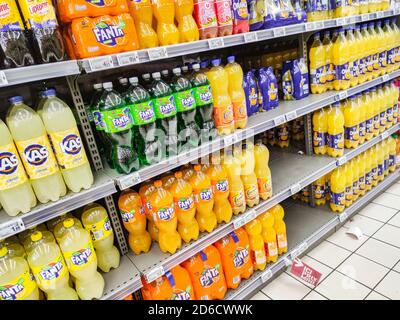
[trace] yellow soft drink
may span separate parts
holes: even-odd
[[[378,75],[386,74],[387,70],[387,48],[390,43],[390,42],[382,28],[382,22],[381,20],[377,20],[375,24],[375,29],[377,42],[379,49],[378,57],[379,69]]]
[[[366,154],[364,153],[358,156],[357,155],[356,161],[359,172],[359,190],[360,196],[363,196],[365,193],[366,192],[365,183],[366,163],[366,159],[365,158]]]
[[[378,173],[379,157],[378,150],[378,146],[376,145],[371,148],[372,152],[372,186],[375,187],[378,185],[379,180]]]
[[[312,186],[314,190],[314,201],[315,205],[319,206],[320,205],[324,205],[326,202],[326,177],[324,176],[320,178],[313,182]]]
[[[371,98],[371,106],[373,109],[373,114],[374,118],[373,121],[374,125],[373,130],[373,136],[375,137],[379,135],[380,123],[380,107],[381,101],[378,100],[377,92],[376,91],[376,87],[374,87],[370,89],[370,93],[369,94]]]
[[[327,109],[323,108],[314,112],[312,117],[313,127],[313,145],[314,153],[324,155],[327,151],[327,146],[328,124],[328,114]]]
[[[370,94],[370,90],[368,89],[363,92],[362,99],[362,104],[365,111],[365,119],[366,117],[365,126],[365,140],[368,141],[373,138],[374,130],[374,110],[373,106],[371,102]]]
[[[390,83],[388,82],[386,82],[383,86],[384,101],[384,105],[386,110],[386,129],[389,129],[394,123],[393,111],[393,107],[391,99]]]
[[[333,62],[335,69],[335,79],[333,83],[334,90],[344,90],[350,87],[350,83],[350,49],[347,41],[345,37],[345,30],[342,26],[339,30],[338,35],[335,41],[332,46],[333,56]]]
[[[330,34],[329,30],[325,30],[327,31],[324,31],[324,37],[322,42],[325,52],[325,59],[326,67],[325,65],[326,76],[325,78],[326,82],[325,84],[326,90],[332,90],[333,88],[333,83],[335,75],[334,75],[333,54],[333,49],[332,51],[333,46],[332,42],[330,39]]]
[[[378,76],[379,74],[380,67],[379,66],[379,54],[381,49],[380,49],[379,45],[380,45],[377,33],[376,32],[374,26],[375,26],[374,22],[370,22],[369,24],[368,22],[368,31],[370,35],[369,39],[371,42],[373,50],[372,59],[373,65],[372,63],[373,69],[373,76],[374,78]]]
[[[394,172],[396,169],[396,141],[394,137],[392,136],[391,135],[388,139],[389,153],[389,172]]]
[[[278,204],[268,210],[273,215],[274,219],[274,228],[276,232],[277,238],[278,250],[278,254],[280,255],[286,252],[288,248],[286,230],[286,225],[284,221],[283,222],[284,215],[284,211],[283,207],[279,204]]]
[[[387,120],[386,113],[386,102],[384,93],[382,89],[382,85],[380,84],[376,87],[378,89],[376,90],[377,96],[377,100],[379,108],[379,132],[381,133],[385,131],[386,129]]]
[[[356,40],[353,33],[353,28],[348,26],[347,30],[347,34],[346,38],[347,44],[349,48],[350,60],[349,59],[350,77],[350,87],[352,87],[358,84],[359,66],[358,53]]]
[[[355,44],[354,48],[357,60],[358,68],[358,83],[362,83],[366,81],[366,71],[367,73],[366,66],[365,49],[367,46],[366,39],[364,39],[361,33],[360,29],[360,25],[356,25],[354,31]],[[363,48],[365,50],[359,50],[359,48]]]
[[[326,91],[326,66],[325,49],[320,39],[320,35],[318,32],[314,34],[314,38],[309,54],[310,66],[309,64],[310,74],[310,81],[311,93],[321,93]]]
[[[360,115],[358,106],[356,104],[356,100],[354,95],[350,97],[343,111],[344,117],[344,144],[345,148],[356,148],[359,144],[359,131]]]
[[[384,150],[381,143],[380,143],[376,145],[375,151],[377,155],[377,160],[378,164],[377,169],[377,179],[378,183],[384,180],[384,160],[385,156],[384,154]]]
[[[340,213],[345,209],[345,200],[346,178],[344,172],[343,167],[337,167],[332,173],[330,180],[331,184],[330,185],[330,191],[331,196],[330,201],[330,207],[332,211]]]
[[[245,229],[249,237],[249,242],[252,258],[254,270],[264,270],[266,266],[266,254],[264,245],[264,241],[262,235],[262,224],[258,219],[254,219],[245,225]]]
[[[365,23],[361,25],[361,32],[363,39],[364,65],[365,75],[365,79],[366,81],[370,81],[373,77],[373,62],[374,46],[371,37],[370,33],[368,31],[368,25],[369,24]]]
[[[343,155],[344,149],[344,118],[343,114],[340,109],[340,105],[339,102],[336,102],[332,105],[333,107],[328,114],[328,139],[327,154],[332,157],[339,157]]]
[[[247,206],[252,207],[258,204],[259,202],[258,183],[257,178],[254,172],[255,165],[254,150],[254,146],[251,142],[247,140],[246,142],[242,144],[242,151],[241,174],[241,178],[243,183],[246,202]]]
[[[272,186],[271,173],[270,169],[268,165],[269,159],[269,151],[267,147],[263,144],[261,140],[258,140],[254,146],[254,150],[255,166],[254,172],[257,178],[259,197],[264,200],[269,199],[272,195]]]
[[[389,173],[389,169],[390,165],[389,163],[391,161],[389,160],[390,156],[390,148],[389,141],[390,140],[386,139],[382,141],[382,143],[384,151],[384,174],[385,178]]]
[[[260,215],[257,219],[259,220],[262,225],[262,235],[264,242],[267,259],[267,263],[272,262],[276,262],[278,257],[277,237],[276,232],[274,228],[274,217],[271,212],[266,211]]]
[[[373,153],[372,155],[373,150],[371,148],[366,151],[365,150],[367,162],[366,160],[366,165],[365,172],[366,170],[365,177],[365,188],[366,192],[371,190],[372,188],[373,173],[372,169],[373,163]]]
[[[353,176],[352,167],[351,163],[348,162],[343,166],[345,179],[346,183],[345,192],[345,206],[348,207],[352,204],[353,200],[353,182],[354,178]]]
[[[350,166],[353,178],[353,183],[352,188],[353,196],[352,201],[354,202],[358,199],[360,195],[359,182],[359,168],[358,166],[355,158],[353,158],[350,162]]]
[[[365,142],[366,134],[366,119],[367,115],[364,101],[361,93],[357,93],[356,96],[356,102],[359,115],[359,143],[360,145]]]

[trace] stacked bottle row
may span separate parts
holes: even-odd
[[[286,226],[284,220],[284,209],[278,204],[244,226],[232,232],[215,243],[209,246],[181,264],[173,268],[163,276],[148,284],[143,278],[142,292],[144,300],[222,300],[228,289],[236,289],[240,284],[242,279],[248,279],[256,270],[264,270],[268,263],[276,262],[279,255],[287,252]]]
[[[135,254],[149,251],[152,241],[158,242],[160,249],[164,252],[175,253],[181,246],[182,240],[187,243],[198,238],[200,232],[212,232],[216,227],[218,223],[228,223],[231,219],[233,214],[237,215],[244,212],[247,206],[252,207],[258,204],[261,199],[265,200],[272,196],[271,172],[268,166],[269,154],[267,147],[258,141],[254,146],[249,140],[241,145],[237,146],[232,150],[226,150],[220,154],[213,154],[210,161],[203,159],[204,164],[186,165],[175,173],[167,172],[154,182],[148,181],[140,186],[138,193],[132,190],[124,191],[120,196],[118,203],[124,225],[129,233],[129,246]]]
[[[58,98],[54,89],[46,89],[40,92],[40,98],[36,111],[24,104],[22,96],[14,96],[9,99],[10,105],[6,118],[7,126],[0,118],[0,203],[8,215],[14,216],[21,212],[26,213],[36,206],[37,200],[42,203],[46,203],[50,201],[56,201],[67,193],[67,188],[73,192],[78,192],[90,188],[94,179],[73,114],[68,105]]]
[[[398,69],[400,60],[399,48],[400,44],[400,31],[396,23],[396,18],[391,19],[379,20],[374,22],[358,24],[354,27],[340,28],[333,31],[331,35],[329,30],[325,31],[323,40],[320,39],[320,33],[314,34],[314,39],[309,52],[309,59],[310,85],[312,93],[320,93],[330,90],[344,90],[394,70]]]
[[[104,288],[104,278],[97,270],[97,266],[102,272],[109,272],[111,268],[118,268],[120,260],[120,254],[117,248],[113,246],[114,236],[112,227],[106,211],[102,206],[94,203],[84,207],[80,220],[69,214],[58,217],[48,222],[47,227],[43,224],[22,232],[18,237],[14,236],[0,242],[0,260],[2,267],[0,271],[0,300],[39,300],[42,295],[38,288],[43,292],[48,300],[88,300],[102,297]]]
[[[344,148],[355,148],[359,145],[377,136],[398,122],[399,118],[398,103],[398,89],[392,80],[382,85],[379,85],[350,97],[313,113],[313,145],[315,154],[326,154],[332,157],[338,157],[342,156],[344,152]]]
[[[304,132],[304,120],[302,116],[292,121],[282,124],[261,134],[264,144],[281,148],[288,148],[290,145],[290,141],[304,141],[305,137]]]

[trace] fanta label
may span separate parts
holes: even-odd
[[[285,234],[283,233],[279,233],[281,234],[277,234],[277,238],[278,248],[282,249],[287,247],[287,239]]]
[[[65,169],[66,170],[75,168],[83,165],[88,162],[78,129],[76,127],[69,129],[64,131],[51,133],[49,137],[53,147],[57,161],[61,169]]]
[[[316,147],[322,147],[326,145],[327,137],[327,133],[325,132],[314,131],[313,134],[313,146]]]
[[[221,267],[218,265],[214,267],[216,268],[210,268],[204,269],[199,279],[201,286],[204,288],[210,287],[214,282],[218,281],[218,279],[220,275],[219,268]]]
[[[239,268],[243,266],[249,259],[249,249],[247,245],[246,248],[239,248],[236,250],[235,251],[233,261],[234,267],[238,269]]]
[[[64,259],[60,253],[59,256],[55,259],[47,264],[42,266],[31,266],[32,271],[37,283],[42,287],[56,288],[56,283],[69,272],[66,265]]]
[[[24,19],[28,29],[34,29],[50,27],[55,27],[58,25],[56,17],[54,8],[52,4],[49,0],[18,0]]]
[[[93,29],[94,36],[95,34],[96,41],[104,45],[111,46],[115,46],[118,44],[117,39],[125,36],[123,29],[125,26],[120,24],[116,25],[108,24],[108,23],[104,21],[102,21],[98,22]]]
[[[82,249],[72,252],[63,252],[64,257],[70,272],[77,271],[85,267],[91,263],[96,260],[96,255],[93,246],[92,241],[89,241]]]
[[[234,119],[232,105],[230,104],[231,105],[219,106],[214,106],[214,120],[217,127],[218,128],[222,128],[233,125],[232,124]]]
[[[0,1],[0,31],[5,32],[5,31],[22,30],[24,29],[22,21],[15,1],[11,0],[2,0],[4,1]]]
[[[268,242],[265,244],[266,254],[267,252],[267,257],[272,257],[278,255],[278,251],[277,244],[275,241],[270,241],[272,242]]]
[[[319,68],[313,69],[310,70],[311,81],[311,85],[322,85],[326,83],[326,65],[320,67]]]
[[[335,135],[332,135],[328,134],[328,147],[331,147],[329,148],[339,150],[343,149],[344,145],[344,135],[343,133],[339,133]]]
[[[169,95],[171,96],[166,96],[154,99],[154,111],[157,119],[162,119],[176,115],[177,111],[175,100],[173,95]]]
[[[213,193],[216,194],[220,194],[225,193],[229,191],[229,183],[227,179],[222,179],[220,180],[211,180],[211,181],[213,188]]]
[[[211,86],[209,85],[205,85],[198,87],[194,88],[194,93],[195,103],[197,106],[201,106],[213,103],[213,98],[211,92]]]
[[[346,127],[344,128],[345,132],[345,140],[353,142],[354,141],[358,141],[359,139],[359,129],[358,125],[354,125],[356,126]]]
[[[383,110],[380,114],[380,125],[381,127],[385,127],[386,125],[387,120],[386,113],[386,109],[384,112]]]
[[[177,300],[181,301],[186,300],[191,300],[190,292],[191,288],[191,286],[190,286],[185,290],[187,291],[179,290],[175,289],[174,293],[172,295],[171,300]]]
[[[379,67],[381,68],[385,68],[387,65],[387,51],[385,50],[379,53]]]
[[[200,30],[213,27],[217,27],[217,20],[214,5],[214,1],[212,0],[204,0],[206,1],[201,1],[195,2],[194,7],[194,16],[197,24]]]
[[[331,200],[330,198],[331,203],[332,203],[338,206],[344,206],[345,204],[345,192],[337,192],[339,193],[333,192],[331,190]]]
[[[154,101],[150,100],[144,102],[133,104],[129,106],[130,108],[133,122],[133,126],[137,126],[144,125],[151,123],[153,123],[156,119],[153,107],[153,102]]]
[[[195,202],[201,204],[201,202],[207,202],[212,200],[213,198],[213,194],[212,187],[208,187],[210,188],[204,188],[199,190],[195,189],[193,190],[194,192],[194,196]]]
[[[108,237],[113,235],[113,231],[109,217],[108,216],[96,223],[92,224],[84,224],[84,228],[91,233],[92,240],[94,242],[100,241]]]
[[[187,211],[193,208],[194,206],[194,199],[192,195],[188,196],[190,197],[182,197],[174,198],[174,201],[176,205],[179,209],[183,211]]]
[[[40,137],[34,138],[29,140],[21,141],[16,142],[17,147],[22,159],[24,166],[29,177],[33,180],[43,178],[53,174],[58,171],[58,167],[53,153],[48,139],[45,135]]]
[[[135,224],[137,220],[137,214],[142,215],[144,212],[142,214],[142,210],[139,210],[133,209],[129,211],[126,211],[120,210],[121,217],[125,225],[126,224]]]
[[[171,206],[163,208],[158,209],[156,213],[156,217],[155,221],[169,221],[176,217],[175,216],[174,204],[171,205]]]
[[[232,0],[232,5],[233,15],[235,20],[246,20],[247,22],[249,14],[248,13],[248,5],[246,0]]]
[[[1,146],[0,153],[0,191],[7,190],[18,186],[23,183],[27,182],[27,177],[24,170],[23,166],[21,162],[14,144],[10,144]]]
[[[31,275],[28,270],[21,275],[15,279],[6,283],[0,283],[0,300],[23,300],[35,290],[37,284],[33,280]]]
[[[335,80],[340,81],[349,81],[350,79],[350,67],[348,62],[345,63],[341,65],[336,65],[335,68]]]
[[[103,116],[106,126],[105,131],[108,133],[115,133],[131,129],[133,125],[133,121],[129,106],[124,107],[112,110],[108,110],[102,111]]]
[[[192,110],[197,107],[196,106],[196,102],[194,96],[194,89],[190,89],[183,91],[175,93],[174,92],[174,97],[176,105],[176,106],[178,112],[183,112],[187,111]]]
[[[232,25],[233,21],[232,16],[231,1],[229,0],[218,0],[220,1],[215,1],[215,7],[217,15],[217,21],[219,26],[225,26]]]

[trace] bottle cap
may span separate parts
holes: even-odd
[[[8,251],[7,247],[5,246],[4,246],[0,248],[0,257],[3,257],[7,255]]]
[[[162,181],[161,180],[157,180],[154,182],[154,186],[158,188],[162,186]]]
[[[97,83],[93,85],[93,87],[95,90],[99,90],[103,88],[103,87],[102,83]]]
[[[123,78],[119,78],[119,82],[122,86],[123,85],[128,83],[128,79],[124,77]]]
[[[185,66],[181,66],[183,67],[181,68],[183,73],[189,72],[188,71],[189,69],[187,65],[183,65]]]
[[[43,237],[42,233],[39,231],[37,231],[32,234],[31,235],[31,240],[34,242],[36,242],[42,239]]]
[[[200,64],[198,63],[196,63],[192,65],[193,70],[198,71],[200,68]]]
[[[195,164],[194,166],[194,170],[197,171],[201,171],[201,165],[199,164]]]
[[[219,59],[213,59],[212,61],[211,59],[211,64],[214,66],[219,66],[221,62],[221,60]]]
[[[113,87],[113,86],[112,82],[107,82],[103,83],[103,88],[106,89],[112,89]]]
[[[160,72],[156,72],[152,73],[153,80],[154,79],[158,79],[157,80],[161,78],[161,76]]]
[[[74,221],[73,218],[69,218],[63,221],[63,226],[66,228],[70,228],[74,225]]]
[[[13,104],[22,103],[23,101],[23,97],[21,96],[14,96],[12,97],[11,97],[8,99],[11,104]]]
[[[134,85],[138,84],[139,80],[138,82],[138,77],[130,77],[129,79],[129,83],[133,85]]]
[[[165,77],[167,77],[169,73],[170,72],[166,69],[165,69],[161,71],[161,74]]]
[[[235,62],[235,56],[231,56],[233,55],[227,57],[227,61],[228,63],[232,63]]]
[[[182,178],[182,172],[181,171],[177,171],[178,172],[175,172],[174,176],[176,176],[174,177],[178,179]]]
[[[52,97],[56,96],[56,92],[55,89],[51,88],[53,89],[48,89],[44,90],[42,94],[43,94],[44,97]]]
[[[144,74],[143,73],[142,78],[145,80],[149,80],[150,78],[150,74],[148,73]]]
[[[181,73],[181,69],[178,67],[176,68],[175,68],[172,70],[173,74],[178,75],[178,77]]]

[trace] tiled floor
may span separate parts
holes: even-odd
[[[287,270],[253,296],[253,300],[327,300],[358,300],[362,299],[371,300],[400,300],[400,180],[363,209],[341,228],[302,258],[304,262],[321,272],[322,276],[317,287],[313,287],[292,275]],[[345,233],[352,227],[359,227],[364,235],[358,240]]]

